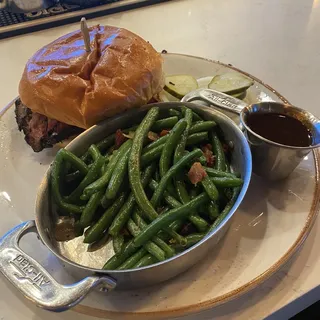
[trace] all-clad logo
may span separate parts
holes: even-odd
[[[234,109],[238,107],[237,105],[229,101],[225,98],[223,98],[216,96],[212,94],[209,94],[210,97],[213,101],[218,102],[224,105],[225,105],[230,108]]]
[[[15,259],[11,260],[10,263],[20,272],[18,273],[14,273],[14,276],[20,281],[26,280],[28,281],[38,289],[41,290],[41,288],[45,285],[50,283],[50,280],[36,267],[24,256],[20,254],[18,255],[17,255]]]

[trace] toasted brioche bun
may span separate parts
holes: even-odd
[[[41,49],[27,62],[19,87],[19,94],[23,103],[33,111],[62,122],[79,127],[87,128],[104,119],[123,112],[128,109],[140,106],[147,103],[153,96],[161,91],[163,84],[162,57],[150,44],[135,34],[127,30],[110,26],[95,26],[90,28],[91,53],[86,52],[82,35],[80,31],[73,32],[58,39]]]

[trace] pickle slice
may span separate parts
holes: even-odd
[[[167,76],[165,79],[165,85],[164,90],[171,94],[173,96],[179,99],[181,99],[187,94],[192,91],[196,90],[198,88],[198,84],[197,80],[193,77],[189,75],[170,75],[172,76]]]
[[[209,89],[211,89],[228,94],[233,94],[240,93],[246,91],[249,87],[253,85],[253,81],[250,79],[238,73],[224,73],[226,74],[218,75],[214,76],[208,86]]]

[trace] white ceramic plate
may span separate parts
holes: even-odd
[[[282,266],[301,245],[309,233],[317,214],[318,209],[319,185],[318,152],[309,154],[288,180],[275,184],[267,184],[254,176],[244,202],[240,207],[227,234],[207,258],[185,273],[170,281],[153,287],[132,291],[115,291],[107,295],[94,292],[89,295],[82,304],[74,308],[78,312],[103,318],[120,319],[153,319],[170,318],[210,308],[235,298],[260,284]],[[36,154],[24,142],[22,134],[18,132],[12,107],[2,114],[0,121],[0,210],[1,214],[0,235],[21,222],[33,218],[34,212],[34,202],[38,186],[46,169],[56,153],[55,148]],[[242,72],[232,67],[216,62],[190,56],[171,54],[164,54],[165,73],[170,74],[190,74],[198,79],[226,72]],[[59,280],[68,283],[73,281],[60,264],[37,240],[28,236],[28,243],[23,247],[35,257]],[[276,91],[250,75],[246,74],[256,82],[248,91],[246,102],[252,102],[269,100],[286,101]]]

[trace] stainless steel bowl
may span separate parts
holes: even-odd
[[[91,144],[97,142],[117,129],[130,126],[141,120],[149,108],[153,106],[159,107],[162,113],[170,108],[190,107],[200,114],[204,119],[216,121],[224,133],[226,140],[235,143],[231,161],[232,168],[241,173],[244,183],[236,203],[221,224],[201,241],[194,246],[170,259],[144,268],[120,271],[110,270],[100,270],[104,263],[114,253],[106,248],[96,251],[96,256],[89,259],[95,263],[88,266],[83,265],[88,255],[81,238],[76,238],[71,246],[67,243],[55,242],[53,228],[58,217],[52,209],[50,190],[48,180],[50,168],[42,182],[38,192],[36,204],[36,221],[29,221],[17,226],[0,239],[0,271],[28,298],[36,303],[40,307],[54,311],[66,310],[81,301],[92,288],[98,286],[105,291],[115,288],[122,289],[152,285],[169,279],[188,269],[203,258],[210,249],[219,242],[227,230],[236,211],[245,196],[251,177],[252,163],[250,150],[247,140],[235,123],[223,114],[211,108],[190,103],[159,103],[145,106],[139,109],[130,111],[96,125],[80,135],[68,145],[67,149],[79,155],[83,153]],[[80,282],[66,286],[57,283],[43,267],[19,248],[19,239],[28,232],[37,232],[40,238],[45,245],[55,256],[59,258],[74,276],[83,278]]]

